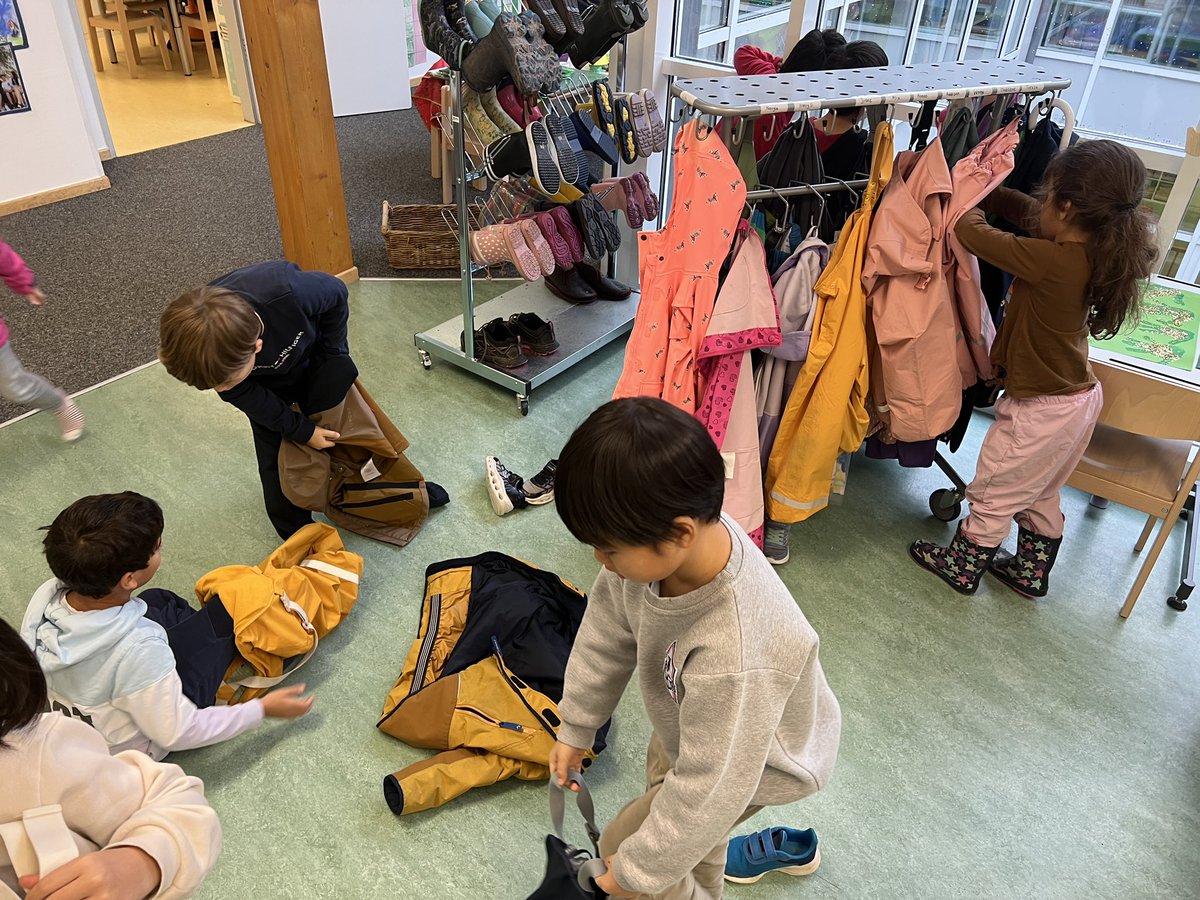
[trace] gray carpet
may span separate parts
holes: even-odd
[[[239,266],[281,256],[282,248],[261,129],[256,127],[105,162],[112,189],[16,214],[0,220],[0,235],[21,253],[36,273],[49,301],[43,308],[31,308],[5,293],[0,309],[11,329],[14,348],[27,367],[71,393],[156,358],[159,313],[165,304],[183,291]],[[440,184],[429,177],[429,137],[417,114],[412,110],[337,119],[339,146],[355,262],[364,277],[392,275],[379,231],[381,202],[440,203]],[[0,422],[26,411],[0,400]]]

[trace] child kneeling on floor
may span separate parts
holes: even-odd
[[[58,897],[181,898],[193,895],[219,854],[221,833],[219,819],[205,799],[202,783],[173,764],[157,763],[135,750],[110,756],[107,744],[94,729],[55,712],[43,714],[47,692],[46,680],[32,652],[13,628],[0,620],[0,786],[0,825],[20,821],[23,814],[46,806],[61,805],[61,818],[82,854],[38,878],[35,874],[19,879],[30,900]],[[14,863],[0,842],[0,889],[19,890]]]
[[[721,454],[706,431],[692,416],[658,399],[632,398],[607,402],[573,434],[559,458],[555,488],[558,513],[576,539],[591,545],[603,569],[597,577],[566,671],[558,741],[549,761],[553,776],[563,785],[614,710],[635,668],[653,733],[648,750],[646,793],[626,806],[606,828],[599,844],[609,869],[596,883],[611,896],[677,900],[722,896],[723,879],[749,883],[774,870],[799,875],[815,871],[820,860],[813,831],[776,827],[729,842],[730,831],[764,807],[793,803],[825,786],[835,763],[840,737],[841,712],[818,660],[818,637],[767,560],[738,525],[721,513],[726,476]]]
[[[216,692],[236,653],[232,619],[216,599],[197,611],[179,596],[163,590],[149,590],[134,598],[133,593],[152,579],[161,563],[163,516],[157,502],[134,492],[83,497],[58,515],[47,530],[43,548],[54,576],[35,592],[20,629],[46,675],[52,709],[91,724],[115,752],[133,749],[160,760],[169,752],[196,748],[222,742],[257,726],[264,717],[294,719],[311,710],[312,698],[302,698],[303,685],[282,689],[242,705],[214,706]]]

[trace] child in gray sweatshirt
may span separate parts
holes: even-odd
[[[723,458],[704,427],[685,412],[654,398],[614,400],[599,409],[574,433],[559,458],[555,490],[559,514],[576,539],[593,546],[603,568],[597,579],[567,667],[557,744],[549,760],[553,775],[564,786],[603,723],[608,720],[635,670],[654,733],[648,751],[647,793],[627,805],[607,827],[599,845],[609,868],[596,884],[611,896],[680,900],[722,896],[723,880],[755,881],[770,870],[806,875],[819,865],[815,833],[778,827],[728,843],[731,830],[766,806],[789,804],[825,786],[837,759],[841,712],[818,660],[818,637],[767,560],[740,527],[721,512],[726,474]]]

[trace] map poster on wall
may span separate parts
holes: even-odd
[[[17,61],[17,57],[10,43],[0,40],[0,116],[21,112],[28,112],[30,107],[23,79]]]
[[[17,0],[0,0],[0,41],[8,41],[14,50],[20,50],[28,47],[28,41]]]
[[[1140,322],[1135,327],[1126,326],[1114,339],[1093,342],[1096,346],[1112,352],[1187,371],[1196,364],[1197,336],[1200,331],[1200,290],[1177,282],[1155,279],[1143,284]]]

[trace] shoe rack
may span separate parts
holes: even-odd
[[[624,301],[600,300],[584,305],[570,303],[552,295],[542,279],[524,283],[494,299],[476,306],[474,284],[476,276],[486,268],[473,262],[469,245],[469,230],[461,225],[478,221],[477,207],[470,202],[471,184],[483,181],[492,184],[483,166],[469,155],[467,148],[474,143],[463,115],[463,79],[458,71],[449,72],[451,107],[448,124],[451,134],[457,214],[454,230],[459,238],[462,313],[431,329],[415,335],[414,342],[424,369],[432,369],[435,358],[514,392],[520,414],[527,415],[532,391],[631,331],[641,294],[637,289]],[[497,317],[505,320],[516,312],[532,312],[553,323],[560,348],[550,357],[531,356],[527,365],[515,370],[498,369],[475,358],[474,330]],[[608,77],[617,93],[624,89],[625,45],[624,39],[611,50]],[[611,252],[601,269],[612,275],[615,254]]]

